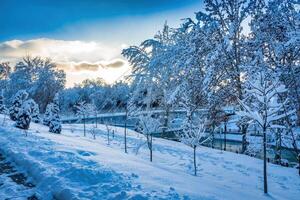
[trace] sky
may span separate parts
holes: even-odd
[[[112,83],[130,73],[130,67],[128,63],[121,55],[122,49],[132,45],[138,45],[144,40],[153,37],[157,31],[161,29],[166,20],[170,26],[178,27],[182,19],[188,17],[193,17],[195,12],[200,11],[202,4],[202,0],[62,0],[0,0],[0,22],[1,26],[0,31],[0,62],[8,61],[13,64],[20,60],[25,55],[49,57],[58,64],[59,68],[64,70],[67,75],[67,87],[71,87],[75,83],[80,83],[83,79],[101,77],[108,83]]]

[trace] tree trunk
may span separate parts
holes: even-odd
[[[168,105],[167,104],[165,112],[163,125],[162,134],[164,136],[167,130],[168,126],[169,111],[170,109]]]
[[[300,175],[300,153],[298,156],[298,165],[299,177]]]
[[[226,139],[227,127],[227,123],[225,123],[224,126],[224,151],[226,151]]]
[[[124,132],[124,145],[125,153],[127,153],[127,109],[126,107],[125,117]]]
[[[97,116],[97,110],[95,113],[96,118],[95,119],[95,127],[97,128],[98,121]]]
[[[3,119],[2,126],[4,126],[6,118],[6,113],[4,112],[3,116],[4,115]]]
[[[215,126],[213,124],[212,134],[211,147],[214,148],[214,138],[215,140],[214,135]]]
[[[276,147],[275,158],[274,158],[277,164],[281,164],[281,132],[278,130],[276,130]]]
[[[263,168],[264,184],[264,192],[265,194],[268,193],[267,178],[267,161],[266,152],[267,154],[266,149],[266,129],[264,126],[263,131]]]
[[[152,162],[152,155],[153,157],[152,152],[152,133],[150,136],[150,162]]]
[[[108,129],[107,132],[107,141],[109,146],[110,142],[110,137],[109,134],[110,136],[110,131]]]
[[[300,104],[297,112],[297,126],[300,126]]]
[[[220,141],[220,150],[223,151],[223,143],[224,142]],[[222,130],[221,128],[219,132],[220,137],[221,139]]]
[[[84,138],[86,135],[86,129],[85,120],[85,116],[83,117],[84,131]]]
[[[197,171],[196,158],[196,147],[194,144],[193,148],[194,152],[194,175],[197,176]]]
[[[246,134],[247,130],[247,126],[246,125],[242,125],[242,152],[240,153],[244,154],[246,152],[247,148]]]

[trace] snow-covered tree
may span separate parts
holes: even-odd
[[[16,122],[15,126],[21,129],[25,129],[25,130],[29,129],[30,124],[31,120],[32,104],[31,100],[25,100],[27,101],[23,102],[21,107],[19,108]]]
[[[27,98],[28,97],[28,93],[24,90],[19,90],[21,91],[18,91],[16,95],[14,97],[12,103],[12,105],[9,110],[9,113],[11,120],[16,121],[18,118],[18,114],[21,107],[24,102]]]
[[[44,125],[49,126],[50,118],[51,110],[53,106],[53,103],[49,103],[46,108],[46,110],[43,117],[43,123]]]
[[[182,129],[182,133],[178,134],[179,138],[180,141],[185,144],[193,148],[194,171],[194,173],[195,177],[197,174],[196,152],[197,147],[198,147],[206,142],[210,140],[210,134],[205,130],[206,121],[205,121],[198,116],[193,116],[193,114],[191,113],[187,113],[185,121],[183,122]]]
[[[215,101],[216,98],[220,100],[219,102],[226,106],[228,104],[237,103],[237,99],[243,98],[244,89],[243,82],[243,76],[245,73],[245,69],[247,62],[246,57],[247,59],[246,42],[245,43],[246,35],[244,30],[247,18],[249,17],[256,5],[257,1],[225,0],[205,0],[204,3],[206,12],[197,12],[196,17],[200,23],[204,23],[209,27],[213,27],[213,33],[208,41],[212,47],[204,61],[209,68],[208,73],[210,74],[211,82],[213,85],[213,89],[209,92],[213,93],[212,97]],[[246,127],[241,125],[240,129],[243,135],[243,151],[246,149],[245,144],[247,144],[245,140],[246,138]]]
[[[281,134],[282,143],[282,147],[283,146],[290,148],[292,146],[293,149],[296,154],[295,155],[296,159],[300,162],[300,148],[299,144],[300,138],[300,132],[299,127],[295,126],[295,123],[289,123],[288,129],[283,132],[285,133]],[[290,122],[288,119],[287,122]],[[288,112],[287,110],[284,112]],[[300,169],[299,167],[299,172],[300,172]]]
[[[194,175],[197,175],[196,152],[196,148],[206,142],[210,140],[210,134],[205,131],[206,120],[202,119],[206,117],[202,114],[197,112],[199,107],[197,95],[193,94],[197,91],[190,81],[194,79],[187,79],[181,86],[178,91],[179,97],[179,103],[186,113],[185,119],[181,126],[182,132],[178,133],[177,135],[180,141],[185,144],[193,148],[194,170]]]
[[[30,110],[31,116],[31,120],[36,123],[39,123],[40,121],[39,111],[39,107],[37,103],[32,99],[28,99],[27,102],[30,105],[31,111]]]
[[[4,103],[4,94],[3,90],[1,90],[0,95],[0,114],[6,114],[7,113],[7,109]]]
[[[31,61],[32,63],[32,60],[36,62],[34,65],[35,71],[34,69],[34,74],[31,75],[36,77],[35,81],[32,83],[31,90],[30,88],[31,95],[36,102],[40,105],[41,111],[45,111],[47,105],[55,95],[58,92],[62,89],[63,89],[66,81],[66,76],[64,71],[60,70],[58,70],[56,64],[53,62],[48,58],[44,59],[37,57],[33,58],[27,58],[27,65]]]
[[[250,25],[251,29],[251,32],[248,44],[250,51],[248,49],[248,57],[260,57],[265,60],[267,67],[276,72],[279,78],[285,85],[288,90],[286,95],[289,97],[290,101],[289,109],[297,109],[297,123],[298,127],[300,124],[300,67],[299,61],[300,53],[300,28],[299,7],[299,2],[291,0],[271,0],[259,5],[255,7]],[[250,56],[252,51],[255,56]],[[249,67],[250,71],[251,67]]]
[[[64,87],[65,81],[65,74],[62,70],[58,70],[55,64],[49,59],[44,59],[37,57],[25,56],[22,61],[17,63],[12,73],[10,73],[8,82],[7,87],[7,93],[10,98],[14,94],[19,90],[26,90],[30,95],[40,106],[41,111],[44,112],[47,104],[53,99],[55,94]]]
[[[136,110],[143,110],[147,105],[147,109],[155,107],[159,107],[164,110],[163,128],[163,132],[168,128],[169,116],[172,106],[169,102],[169,96],[176,86],[174,83],[177,68],[173,68],[175,60],[174,57],[178,54],[174,53],[175,46],[173,45],[174,39],[174,34],[172,29],[165,23],[163,30],[158,32],[153,39],[149,39],[142,42],[140,46],[132,46],[122,51],[122,53],[129,61],[133,67],[133,76],[131,76],[133,80],[133,87],[134,91],[131,97],[131,106],[136,106]]]
[[[142,133],[146,138],[146,140],[147,146],[150,152],[150,160],[152,163],[153,157],[153,134],[157,134],[161,129],[161,124],[159,120],[155,116],[151,116],[151,114],[147,114],[145,115],[140,115],[138,118],[138,123],[137,128],[136,126],[138,132]]]
[[[12,69],[9,62],[4,62],[0,63],[0,90],[3,89],[7,90],[8,89],[9,77],[11,73]]]
[[[246,96],[252,99],[247,102],[247,99],[239,100],[241,106],[244,109],[237,114],[248,118],[257,123],[260,128],[262,132],[263,155],[264,163],[263,169],[264,173],[264,192],[268,193],[267,180],[267,133],[272,134],[271,130],[275,128],[286,128],[277,122],[278,121],[294,113],[296,111],[292,110],[287,113],[283,112],[283,108],[287,103],[287,99],[279,101],[278,96],[286,91],[285,86],[281,84],[279,80],[275,78],[269,73],[262,71],[256,75],[254,80],[248,80],[249,88],[246,92]]]
[[[59,106],[59,98],[58,93],[54,96],[53,102],[50,107],[49,124],[49,132],[60,134],[62,129],[61,122],[59,114],[60,111]]]
[[[78,102],[76,106],[75,104],[76,114],[78,117],[79,121],[83,122],[84,130],[84,136],[86,136],[86,119],[89,115],[94,113],[95,111],[95,106],[94,108],[93,104],[89,104],[83,101],[79,102]]]
[[[131,113],[137,113],[142,110],[163,109],[168,114],[168,110],[182,106],[177,96],[182,96],[178,89],[186,80],[193,91],[189,97],[197,103],[197,107],[201,107],[208,109],[209,114],[208,123],[214,131],[222,116],[222,106],[233,105],[242,108],[238,103],[238,99],[244,99],[244,105],[253,101],[246,102],[246,80],[253,80],[258,72],[264,71],[270,71],[286,86],[287,91],[276,100],[282,103],[287,96],[289,101],[280,112],[287,113],[295,108],[298,114],[297,122],[300,123],[300,103],[299,76],[300,72],[299,61],[299,9],[295,0],[272,0],[268,1],[252,0],[247,1],[233,0],[204,0],[204,11],[196,12],[196,19],[189,18],[185,19],[181,27],[176,29],[165,25],[163,30],[150,39],[144,41],[138,46],[132,46],[126,49],[122,53],[128,60],[133,67],[133,73],[129,78],[133,86],[133,91],[128,105]],[[254,125],[247,122],[247,116],[242,116],[237,124],[242,135],[242,150],[243,154],[248,149],[247,134],[248,126]],[[283,121],[289,124],[289,131],[284,131],[288,137],[296,152],[300,152],[297,144],[293,119],[286,117]],[[279,147],[282,134],[280,130],[274,140]],[[167,128],[168,117],[164,117],[163,130]],[[281,119],[277,122],[283,123]]]
[[[9,76],[10,75],[12,70],[10,66],[9,62],[4,62],[0,63],[0,79],[2,79],[7,80]]]
[[[32,68],[21,61],[22,62],[19,62],[15,65],[14,70],[10,75],[9,77],[9,81],[7,87],[8,88],[7,92],[9,96],[12,96],[18,92],[18,91],[23,90],[29,91],[31,86],[32,81],[31,77],[33,68]]]
[[[86,115],[87,117],[91,117],[92,116],[96,118],[95,121],[95,127],[97,127],[97,122],[98,124],[97,119],[97,109],[94,103],[87,103],[85,106]]]
[[[35,103],[34,105],[33,103],[32,116],[32,121],[36,123],[40,123],[41,120],[39,114],[40,114],[39,111],[39,107],[37,103]]]

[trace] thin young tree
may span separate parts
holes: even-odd
[[[154,161],[153,160],[153,134],[158,133],[161,129],[161,124],[159,120],[154,117],[156,116],[154,116],[149,113],[148,113],[144,115],[140,115],[138,118],[139,121],[138,126],[137,128],[138,132],[142,133],[146,138],[147,147],[148,147],[150,154],[150,162]]]
[[[194,171],[194,175],[197,176],[197,168],[196,153],[197,147],[198,147],[206,142],[210,140],[210,134],[206,132],[205,128],[206,122],[198,117],[193,115],[192,113],[188,113],[182,127],[182,132],[178,134],[179,138],[180,141],[185,144],[193,148],[193,159]]]
[[[279,102],[277,98],[279,94],[286,92],[285,86],[276,78],[274,78],[271,74],[265,71],[261,71],[254,76],[254,80],[248,80],[249,88],[246,92],[246,96],[252,100],[247,101],[247,99],[239,100],[239,102],[243,109],[242,111],[238,112],[239,115],[246,117],[257,123],[262,131],[263,149],[263,166],[264,188],[264,193],[268,193],[267,168],[267,133],[271,134],[270,129],[279,127],[283,126],[276,124],[278,120],[282,119],[289,115],[293,114],[296,111],[292,110],[286,113],[282,112],[285,104],[287,104],[287,98],[283,101]]]
[[[85,104],[87,104],[83,101],[80,102],[76,104],[78,105],[75,105],[76,113],[76,114],[79,118],[80,121],[83,121],[84,135],[85,138],[86,134],[86,115]]]
[[[95,106],[92,104],[87,103],[83,101],[80,102],[76,104],[78,105],[75,105],[76,113],[77,117],[78,115],[79,120],[83,122],[84,134],[84,138],[86,135],[86,120],[89,116],[89,115],[94,113],[95,111]]]
[[[112,129],[109,124],[108,126],[108,123],[105,123],[107,134],[107,142],[108,146],[110,143],[110,134],[112,130]]]
[[[194,172],[195,177],[197,174],[196,151],[197,147],[210,140],[210,136],[212,135],[205,131],[205,129],[206,121],[202,119],[205,117],[198,113],[197,110],[198,106],[197,106],[194,93],[195,91],[192,86],[191,82],[187,81],[183,83],[181,88],[179,91],[180,97],[180,101],[179,99],[180,104],[186,112],[186,116],[181,128],[182,128],[182,132],[178,134],[177,134],[180,141],[185,144],[193,148]]]
[[[127,152],[127,124],[128,116],[128,112],[127,103],[125,106],[125,113],[124,128],[124,150],[126,154]]]

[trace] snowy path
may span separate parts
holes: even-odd
[[[0,199],[6,200],[13,199],[18,199],[37,200],[37,199],[34,193],[35,193],[35,187],[31,182],[27,180],[27,177],[23,174],[25,173],[18,172],[16,168],[1,154],[0,155]]]
[[[5,150],[5,154],[11,156],[16,163],[25,167],[29,174],[33,175],[37,182],[37,188],[39,195],[46,199],[51,199],[52,194],[58,199],[195,199],[205,199],[209,200],[222,199],[298,199],[300,192],[300,178],[294,169],[269,164],[269,178],[270,196],[264,196],[262,190],[262,161],[257,159],[242,155],[210,149],[205,147],[199,148],[197,155],[198,165],[198,177],[193,176],[192,159],[192,149],[180,143],[157,138],[154,139],[154,163],[149,162],[149,154],[146,145],[142,146],[136,155],[136,147],[143,142],[144,138],[133,131],[129,131],[128,138],[129,153],[125,155],[123,147],[123,128],[115,128],[115,136],[108,146],[105,126],[99,126],[102,131],[95,141],[90,134],[83,138],[83,125],[64,125],[62,135],[49,134],[47,128],[33,123],[29,135],[25,137],[24,133],[13,128],[1,128],[0,144]]]

